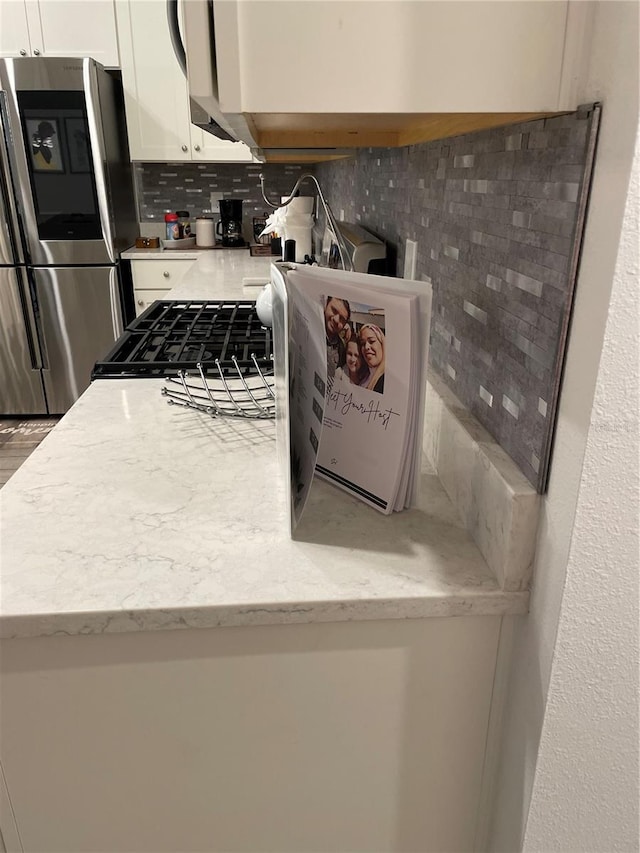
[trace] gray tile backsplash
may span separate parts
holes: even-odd
[[[228,198],[239,198],[243,200],[243,214],[245,238],[250,240],[252,218],[270,211],[262,198],[259,180],[260,173],[265,174],[265,188],[269,198],[276,200],[290,193],[295,183],[301,175],[312,170],[306,166],[293,164],[171,163],[134,163],[134,171],[139,220],[142,224],[163,223],[166,211],[188,210],[193,218],[211,209],[210,193],[216,193]],[[303,186],[300,191],[303,195],[312,193]],[[214,215],[219,214],[217,205],[213,209]]]
[[[315,171],[335,213],[364,226],[386,241],[397,275],[403,270],[405,239],[418,241],[417,278],[432,283],[434,294],[430,362],[452,390],[508,452],[533,484],[543,491],[573,289],[576,241],[580,239],[580,206],[592,142],[592,111],[580,112],[398,149],[365,149],[353,159],[317,165]]]

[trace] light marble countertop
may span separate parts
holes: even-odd
[[[187,271],[179,284],[169,292],[168,298],[173,299],[187,298],[196,299],[216,298],[221,299],[256,299],[262,288],[270,279],[271,257],[251,257],[246,253],[233,250],[225,252],[221,250],[201,255],[195,265]]]
[[[96,380],[0,492],[0,633],[5,637],[154,630],[175,628],[513,613],[526,613],[528,593],[502,591],[425,459],[420,507],[386,517],[320,480],[315,483],[295,542],[289,536],[283,484],[278,474],[274,422],[218,419],[168,404],[161,395],[162,380]],[[170,297],[229,298],[248,295],[241,278],[268,275],[268,258],[237,260],[237,253],[207,253]]]

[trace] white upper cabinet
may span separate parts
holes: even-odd
[[[191,124],[187,82],[175,55],[169,32],[166,0],[117,0],[116,7],[122,73],[131,160],[144,161],[188,161],[193,160],[251,162],[253,157],[245,144],[221,141]]]
[[[31,33],[35,29],[39,20],[41,28],[41,55],[53,57],[78,56],[90,56],[106,67],[119,68],[119,57],[114,0],[90,0],[83,2],[76,0],[26,0],[27,13]],[[34,52],[37,46],[32,35],[32,48]]]
[[[119,57],[114,4],[113,0],[89,0],[82,2],[75,0],[0,0],[0,50],[3,56],[92,57],[107,67],[119,67]]]
[[[169,35],[166,14],[166,4],[161,0],[116,0],[116,10],[130,154],[132,160],[155,161],[182,161],[191,159],[191,146],[188,96],[186,82],[175,57]]]
[[[31,46],[25,5],[24,0],[1,0],[0,5],[0,55],[10,57],[31,56]]]
[[[263,149],[394,146],[445,137],[575,109],[588,55],[590,26],[595,4],[571,0],[347,0],[214,0],[217,94],[221,113],[240,138]],[[202,69],[207,53],[200,44],[189,57],[189,64]],[[207,0],[189,0],[189,9],[195,10]],[[203,87],[200,80],[192,86],[198,100]]]
[[[568,105],[559,103],[564,68],[570,3],[565,0],[430,0],[424,3],[413,0],[313,0],[292,3],[288,0],[224,0],[214,3],[220,103],[223,113],[417,113],[557,111]]]

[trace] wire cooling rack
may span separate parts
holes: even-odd
[[[252,354],[251,358],[255,367],[255,373],[245,377],[234,355],[232,359],[235,371],[226,365],[224,369],[219,360],[214,361],[219,375],[205,375],[202,364],[197,364],[197,373],[192,373],[182,370],[178,372],[177,377],[169,377],[161,393],[168,398],[169,404],[183,406],[201,411],[213,417],[234,417],[250,419],[266,419],[275,417],[275,381],[272,369],[265,372],[258,363],[256,356]]]

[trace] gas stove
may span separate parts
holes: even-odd
[[[256,374],[256,362],[261,369],[270,369],[272,362],[272,344],[271,329],[263,326],[258,317],[254,301],[212,300],[157,301],[130,324],[105,358],[95,364],[91,379],[124,378],[161,378],[175,375],[181,370],[196,372],[199,363],[206,376],[234,375],[252,376]]]

